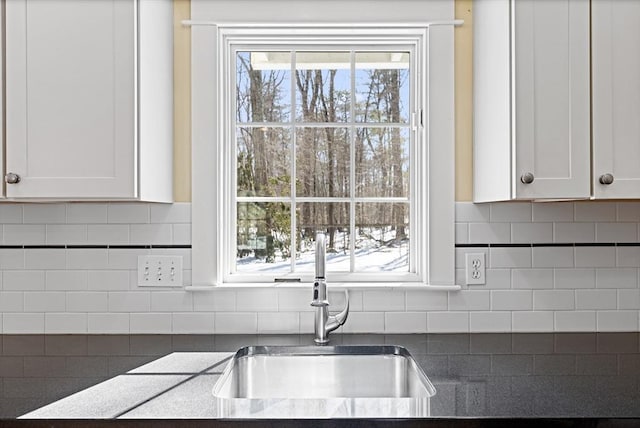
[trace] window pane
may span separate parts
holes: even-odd
[[[236,268],[238,272],[248,273],[253,272],[290,272],[291,240],[290,232],[291,228],[290,211],[290,204],[282,203],[237,203],[237,245]]]
[[[317,232],[323,232],[327,234],[327,244],[326,255],[327,261],[326,270],[334,272],[348,272],[350,268],[350,259],[349,250],[350,246],[349,225],[349,203],[298,203],[296,209],[298,249],[298,256],[296,260],[296,272],[315,272],[315,236]]]
[[[408,123],[410,105],[409,88],[409,52],[359,52],[355,54],[356,79],[356,121],[364,122]]]
[[[296,131],[296,196],[317,197],[349,197],[350,154],[349,133],[346,128],[301,128]]]
[[[409,268],[409,205],[404,203],[356,203],[356,237],[355,270],[359,272],[408,272]]]
[[[254,122],[286,122],[290,120],[291,66],[291,52],[257,52],[238,52],[236,58],[236,120],[241,123]]]
[[[296,56],[296,116],[298,121],[307,122],[345,122],[350,120],[351,85],[350,78],[350,52],[298,52]]]
[[[291,148],[290,129],[262,127],[258,128],[237,128],[237,196],[290,196],[290,190],[291,170],[290,162]]]
[[[409,153],[410,141],[409,130],[405,128],[357,128],[355,139],[356,197],[409,197]]]

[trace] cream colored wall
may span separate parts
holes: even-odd
[[[455,112],[456,140],[456,201],[470,201],[472,197],[472,68],[472,0],[455,0],[455,12],[456,18],[465,20],[464,25],[455,29],[455,72],[456,108]],[[174,0],[174,177],[174,193],[176,202],[187,202],[191,200],[191,192],[190,111],[191,107],[190,90],[190,30],[181,25],[181,20],[190,18],[190,0]]]

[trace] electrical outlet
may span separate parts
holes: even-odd
[[[138,256],[138,271],[137,273],[139,286],[170,287],[179,287],[183,285],[182,266],[182,256]]]
[[[468,285],[482,285],[486,283],[485,274],[485,253],[466,253],[465,265],[466,283]]]

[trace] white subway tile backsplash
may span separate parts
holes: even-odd
[[[191,203],[175,203],[171,204],[150,204],[150,219],[151,223],[191,223]]]
[[[575,215],[574,220],[577,222],[612,221],[616,221],[616,203],[612,202],[577,202],[574,204],[575,208]]]
[[[157,291],[151,292],[151,311],[156,312],[184,312],[193,310],[193,293],[182,291],[171,291],[167,292]]]
[[[553,288],[553,269],[512,269],[512,288],[517,289],[549,289]]]
[[[297,312],[266,312],[257,314],[257,332],[260,334],[298,334],[300,330],[299,321],[299,316]]]
[[[511,312],[469,312],[469,331],[473,333],[500,332],[510,332],[512,328],[511,321]]]
[[[97,270],[102,269],[107,269],[109,265],[108,258],[108,249],[96,249],[74,248],[72,249],[66,249],[67,269],[74,269],[78,270],[85,269],[93,269]]]
[[[456,282],[464,286],[459,292],[420,290],[350,290],[351,315],[340,332],[382,333],[391,334],[435,332],[449,333],[474,332],[627,331],[639,331],[640,291],[638,285],[640,246],[567,246],[553,247],[527,244],[564,243],[638,243],[639,202],[602,203],[584,202],[473,204],[456,202],[456,244],[491,244],[491,248],[456,248]],[[0,248],[0,311],[3,315],[0,332],[119,334],[144,333],[209,334],[213,333],[278,334],[313,333],[314,315],[310,303],[310,289],[284,288],[254,289],[219,289],[209,292],[187,292],[180,289],[138,288],[137,283],[137,256],[148,254],[183,256],[185,283],[190,283],[191,249],[101,248]],[[191,204],[99,203],[29,204],[0,204],[0,243],[7,245],[150,245],[167,244],[188,245],[191,241]],[[465,253],[486,253],[486,285],[465,287]],[[344,306],[342,291],[331,291],[329,297],[334,313]],[[499,246],[511,243],[528,245],[517,247]]]
[[[71,313],[47,313],[45,316],[45,334],[87,334],[88,330],[87,314],[83,314],[79,313],[75,314]]]
[[[530,248],[516,247],[518,248],[490,248],[489,253],[489,266],[492,268],[530,268],[532,263],[532,249]]]
[[[593,332],[596,328],[596,311],[560,311],[555,313],[555,331],[572,332]]]
[[[405,293],[401,291],[372,291],[368,290],[363,292],[363,310],[371,312],[382,311],[405,311]]]
[[[88,290],[97,291],[110,291],[129,290],[129,271],[125,270],[92,270],[88,272]]]
[[[25,265],[24,249],[0,249],[0,270],[9,270],[24,269]]]
[[[494,311],[531,310],[533,307],[533,295],[531,290],[495,290],[491,292],[492,310]]]
[[[549,243],[553,242],[553,223],[511,223],[511,243]]]
[[[572,290],[533,290],[533,307],[535,311],[554,310],[573,310],[575,307],[575,292]]]
[[[21,204],[2,203],[0,206],[0,224],[19,224],[23,223],[23,205]]]
[[[236,291],[217,291],[205,292],[197,292],[193,293],[194,311],[202,311],[209,312],[207,311],[222,312],[232,312],[236,310]]]
[[[633,267],[640,268],[640,246],[638,247],[634,246],[630,247],[621,246],[616,248],[616,266],[621,267]]]
[[[50,224],[46,226],[46,245],[78,245],[87,243],[87,225],[82,225]]]
[[[449,304],[448,309],[451,311],[488,311],[491,307],[490,297],[491,297],[490,291],[486,290],[463,290],[449,293]]]
[[[240,312],[278,312],[278,291],[273,289],[249,289],[247,290],[238,290],[236,293],[236,310]]]
[[[575,267],[592,267],[596,268],[607,267],[615,267],[616,259],[616,247],[575,247]]]
[[[65,252],[59,249],[25,249],[25,269],[32,270],[62,270],[66,268],[66,256]]]
[[[4,291],[0,293],[0,313],[13,312],[24,312],[24,294],[21,292],[16,292]]]
[[[640,222],[640,202],[621,202],[617,204],[617,221],[622,222]]]
[[[485,273],[486,279],[486,283],[485,288],[490,289],[507,289],[511,288],[511,269],[486,269]]]
[[[622,310],[640,310],[640,289],[622,289],[618,291],[618,304],[617,309]]]
[[[468,202],[458,202],[455,207],[455,222],[490,222],[490,204],[476,204]]]
[[[578,268],[574,269],[555,269],[554,274],[555,288],[562,289],[595,288],[595,269],[589,268]]]
[[[597,331],[602,332],[614,332],[637,331],[640,327],[639,322],[638,311],[597,311]]]
[[[114,225],[96,224],[87,226],[87,242],[90,244],[104,245],[106,244],[110,245],[125,244],[129,244],[129,225]]]
[[[130,332],[132,334],[172,334],[172,314],[168,313],[131,313],[129,318]]]
[[[64,224],[66,221],[66,204],[25,204],[23,207],[23,223],[28,224]]]
[[[160,244],[172,244],[172,226],[168,224],[130,224],[130,244],[143,244],[147,245]]]
[[[64,312],[66,308],[65,292],[24,292],[24,308],[25,312]]]
[[[5,313],[2,315],[3,319],[3,334],[42,334],[45,332],[44,313]]]
[[[534,247],[532,250],[532,266],[535,268],[569,268],[574,267],[574,247]]]
[[[208,312],[194,313],[189,312],[185,313],[172,313],[172,332],[175,334],[215,334],[214,323],[215,314],[212,312]]]
[[[123,223],[128,224],[149,223],[150,219],[150,212],[148,204],[140,203],[110,203],[107,209],[108,223]]]
[[[516,311],[512,313],[512,326],[513,332],[529,333],[530,332],[550,332],[554,331],[554,312],[550,311]]]
[[[22,271],[16,270],[14,271],[3,271],[3,289],[9,291],[24,291],[45,290],[45,271]]]
[[[129,313],[87,313],[88,329],[88,334],[127,334],[130,332],[129,323]]]
[[[573,202],[557,202],[555,203],[536,203],[532,204],[533,222],[572,222],[574,217],[574,206]]]
[[[595,241],[595,223],[554,223],[554,242],[559,243],[587,243]]]
[[[448,297],[449,293],[445,291],[406,291],[406,311],[446,311],[448,307]]]
[[[182,245],[191,245],[191,224],[172,224],[173,235],[172,240],[173,244]]]
[[[243,312],[226,313],[224,312],[215,312],[215,330],[216,334],[252,334],[257,333],[257,313]]]
[[[596,242],[614,243],[635,242],[637,241],[637,224],[633,223],[596,223]]]
[[[630,288],[638,288],[638,270],[634,268],[598,268],[596,271],[596,288],[615,288],[619,289]]]
[[[107,223],[107,204],[101,203],[69,203],[66,207],[66,223],[71,224],[102,224]]]
[[[510,223],[469,223],[468,227],[469,229],[469,243],[509,243],[511,238]]]
[[[385,333],[385,314],[382,312],[354,312],[349,314],[348,321],[343,325],[342,330],[345,333],[364,333],[368,332],[373,333]]]
[[[427,333],[427,312],[387,312],[385,315],[385,333],[392,334]]]
[[[427,329],[429,333],[465,333],[469,331],[469,312],[427,312]]]
[[[458,244],[464,244],[469,243],[469,227],[468,223],[455,223],[455,243]]]
[[[5,224],[3,229],[4,241],[4,245],[44,245],[46,242],[46,230],[45,225],[39,225],[31,224],[27,225],[17,224]]]
[[[108,312],[150,312],[150,292],[128,291],[130,292],[108,292]]]
[[[580,310],[615,309],[617,306],[617,294],[616,290],[596,289],[585,289],[583,290],[576,290],[576,309]]]
[[[105,312],[108,310],[108,294],[105,292],[66,292],[66,304],[67,312],[96,312],[94,313]]]
[[[490,222],[532,222],[532,212],[531,203],[527,202],[506,202],[504,203],[494,203],[490,205]]]

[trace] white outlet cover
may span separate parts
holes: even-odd
[[[466,285],[483,285],[486,283],[485,270],[486,263],[485,262],[485,253],[467,253],[465,256],[465,271]]]
[[[145,286],[156,287],[182,287],[183,283],[183,265],[182,256],[138,256],[138,269],[137,273],[138,281],[138,286],[145,287]]]

